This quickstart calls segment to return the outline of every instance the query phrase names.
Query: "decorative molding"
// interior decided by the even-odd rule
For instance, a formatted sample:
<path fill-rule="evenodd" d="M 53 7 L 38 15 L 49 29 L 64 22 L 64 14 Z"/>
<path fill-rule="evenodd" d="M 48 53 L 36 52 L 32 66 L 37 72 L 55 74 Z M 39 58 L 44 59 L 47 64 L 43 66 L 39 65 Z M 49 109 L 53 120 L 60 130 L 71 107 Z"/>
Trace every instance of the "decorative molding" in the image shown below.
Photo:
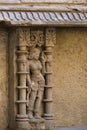
<path fill-rule="evenodd" d="M 34 26 L 32 25 L 37 26 L 43 26 L 41 25 L 48 26 L 73 26 L 71 25 L 76 26 L 87 26 L 87 13 L 79 12 L 56 12 L 52 11 L 52 12 L 41 11 L 37 12 L 33 11 L 27 12 L 29 11 L 19 11 L 21 12 L 17 11 L 1 11 L 0 14 L 0 22 L 3 23 L 5 22 L 6 24 L 10 26 L 10 25 L 13 26 Z"/>
<path fill-rule="evenodd" d="M 87 1 L 85 0 L 50 0 L 16 0 L 9 0 L 8 2 L 5 0 L 1 0 L 0 9 L 0 22 L 9 26 L 43 26 L 41 25 L 48 26 L 87 26 Z M 6 6 L 4 5 L 7 4 Z"/>

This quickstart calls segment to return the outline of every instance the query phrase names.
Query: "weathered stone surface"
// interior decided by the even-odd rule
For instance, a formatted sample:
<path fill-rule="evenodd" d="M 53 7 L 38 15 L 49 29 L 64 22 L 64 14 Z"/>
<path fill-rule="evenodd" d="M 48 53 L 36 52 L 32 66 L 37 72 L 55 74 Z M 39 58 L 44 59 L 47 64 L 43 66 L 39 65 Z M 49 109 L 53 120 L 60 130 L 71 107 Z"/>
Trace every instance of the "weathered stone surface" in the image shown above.
<path fill-rule="evenodd" d="M 21 1 L 19 0 L 7 0 L 9 1 L 5 0 L 0 0 L 0 3 L 19 3 Z"/>
<path fill-rule="evenodd" d="M 86 34 L 87 36 L 87 30 L 84 28 L 58 28 L 57 31 L 57 43 L 54 48 L 53 55 L 53 84 L 54 88 L 53 89 L 53 93 L 54 101 L 53 108 L 55 123 L 56 126 L 84 126 L 87 124 L 87 42 L 86 44 L 87 40 Z M 14 77 L 14 74 L 16 78 L 16 74 L 16 64 L 15 66 L 16 57 L 14 57 L 16 50 L 16 43 L 16 36 L 12 33 L 9 35 L 11 39 L 9 46 L 10 55 L 9 57 L 10 63 L 11 63 L 9 68 L 8 63 L 8 51 L 7 32 L 2 30 L 0 32 L 0 90 L 1 88 L 0 95 L 0 113 L 1 111 L 0 118 L 0 130 L 4 130 L 8 125 L 8 72 L 10 69 L 10 79 L 9 81 L 11 82 L 9 90 L 10 94 L 10 98 L 9 100 L 10 104 L 9 109 L 10 107 L 9 115 L 11 123 L 10 124 L 11 128 L 14 128 L 14 122 L 16 110 L 15 106 L 16 96 L 16 86 L 17 86 L 16 81 Z M 41 128 L 44 125 L 42 124 Z M 50 37 L 49 40 L 50 42 Z"/>
<path fill-rule="evenodd" d="M 7 37 L 7 32 L 4 30 L 0 29 L 0 130 L 5 130 L 3 129 L 7 128 L 8 124 L 8 50 L 7 52 L 8 48 Z"/>
<path fill-rule="evenodd" d="M 54 100 L 53 109 L 54 113 L 55 121 L 56 126 L 83 126 L 87 125 L 87 30 L 84 28 L 67 28 L 61 29 L 63 28 L 58 28 L 57 31 L 57 43 L 55 47 L 54 46 L 53 60 L 54 58 L 53 67 L 53 72 L 54 72 L 53 76 L 53 80 L 54 84 L 53 93 Z"/>
<path fill-rule="evenodd" d="M 60 14 L 60 10 L 57 10 L 57 6 L 55 9 L 55 13 L 52 8 L 52 12 L 50 12 L 50 10 L 46 12 L 45 9 L 41 12 L 41 10 L 36 12 L 32 11 L 6 11 L 8 12 L 4 11 L 0 11 L 0 22 L 2 23 L 6 23 L 8 25 L 22 26 L 26 25 L 24 26 L 30 26 L 34 25 L 34 26 L 38 25 L 38 26 L 42 25 L 46 25 L 61 26 L 87 26 L 87 16 L 86 18 L 87 13 L 83 12 L 76 12 L 75 13 L 73 8 L 70 10 L 73 10 L 73 11 L 69 12 L 68 12 L 69 10 L 67 10 L 67 13 L 65 10 L 65 13 L 63 9 Z M 76 8 L 77 10 L 79 9 L 77 8 Z"/>
<path fill-rule="evenodd" d="M 75 2 L 76 3 L 87 2 L 86 0 L 35 0 L 37 1 L 33 0 L 21 0 L 21 2 L 34 2 L 34 3 L 38 2 L 42 3 L 40 2 L 47 3 L 51 2 L 54 3 L 52 2 L 59 3 L 64 3 L 65 2 L 70 3 L 74 3 Z"/>
<path fill-rule="evenodd" d="M 58 128 L 58 130 L 87 130 L 87 127 L 83 127 L 75 128 L 77 127 L 73 128 Z"/>
<path fill-rule="evenodd" d="M 42 3 L 85 3 L 83 2 L 87 3 L 87 1 L 85 0 L 7 0 L 9 1 L 5 0 L 0 0 L 0 3 L 39 3 L 37 2 Z"/>

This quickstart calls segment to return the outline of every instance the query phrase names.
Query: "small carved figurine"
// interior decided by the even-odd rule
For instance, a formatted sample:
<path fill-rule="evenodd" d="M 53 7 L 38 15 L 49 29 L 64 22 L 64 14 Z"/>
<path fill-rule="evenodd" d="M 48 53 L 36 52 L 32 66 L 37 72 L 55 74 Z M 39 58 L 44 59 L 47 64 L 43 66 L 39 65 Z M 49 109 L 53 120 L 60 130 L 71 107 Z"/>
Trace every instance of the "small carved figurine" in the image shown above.
<path fill-rule="evenodd" d="M 28 89 L 28 94 L 27 96 L 29 101 L 28 106 L 28 110 L 27 108 L 28 112 L 28 115 L 29 119 L 34 119 L 32 118 L 40 119 L 41 117 L 39 115 L 39 111 L 43 95 L 44 88 L 45 82 L 44 78 L 41 72 L 42 70 L 42 65 L 40 61 L 40 52 L 39 48 L 33 48 L 30 52 L 30 58 L 29 58 L 27 67 L 29 74 L 27 76 L 27 83 L 29 88 Z"/>

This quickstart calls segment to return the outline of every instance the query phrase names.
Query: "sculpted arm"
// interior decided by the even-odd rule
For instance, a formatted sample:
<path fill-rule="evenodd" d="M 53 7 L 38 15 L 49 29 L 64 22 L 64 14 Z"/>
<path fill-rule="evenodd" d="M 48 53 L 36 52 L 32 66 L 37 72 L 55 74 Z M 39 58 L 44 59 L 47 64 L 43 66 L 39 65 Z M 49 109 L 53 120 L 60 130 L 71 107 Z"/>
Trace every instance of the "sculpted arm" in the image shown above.
<path fill-rule="evenodd" d="M 27 71 L 28 73 L 26 77 L 28 87 L 31 88 L 31 84 L 32 86 L 30 76 L 30 72 L 29 61 L 27 64 Z"/>
<path fill-rule="evenodd" d="M 42 74 L 45 75 L 45 67 L 46 57 L 42 51 L 41 58 L 42 70 Z"/>

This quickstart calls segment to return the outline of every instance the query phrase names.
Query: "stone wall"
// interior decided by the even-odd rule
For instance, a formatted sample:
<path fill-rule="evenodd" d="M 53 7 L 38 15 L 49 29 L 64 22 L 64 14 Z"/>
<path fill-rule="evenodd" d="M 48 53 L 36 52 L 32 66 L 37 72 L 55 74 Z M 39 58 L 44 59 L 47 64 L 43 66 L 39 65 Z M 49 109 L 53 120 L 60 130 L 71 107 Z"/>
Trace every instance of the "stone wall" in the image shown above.
<path fill-rule="evenodd" d="M 55 118 L 55 122 L 56 126 L 83 126 L 87 125 L 87 29 L 85 28 L 57 28 L 57 43 L 55 47 L 54 46 L 53 61 L 53 73 L 54 71 L 53 78 L 54 87 L 53 90 L 53 94 L 54 102 L 53 107 Z"/>
<path fill-rule="evenodd" d="M 8 35 L 6 31 L 7 30 L 2 29 L 4 30 L 0 29 L 0 130 L 5 130 L 3 129 L 7 128 L 8 124 L 8 68 L 7 70 L 8 66 L 8 43 L 7 41 L 8 37 L 7 37 Z"/>
<path fill-rule="evenodd" d="M 57 126 L 83 126 L 87 125 L 87 32 L 86 28 L 57 28 L 57 43 L 54 48 L 53 53 L 53 87 L 53 100 L 54 98 L 53 106 L 53 110 L 55 122 L 56 127 Z M 8 69 L 8 42 L 8 38 L 7 31 L 5 30 L 0 29 L 0 130 L 6 130 L 4 129 L 8 127 Z M 14 122 L 13 121 L 15 116 L 14 115 L 15 110 L 14 109 L 14 100 L 16 99 L 12 99 L 12 95 L 14 95 L 14 91 L 12 87 L 12 85 L 15 80 L 13 82 L 12 78 L 14 79 L 14 75 L 12 70 L 14 67 L 11 70 L 11 83 L 9 91 L 10 93 L 10 108 L 9 106 L 10 112 L 10 123 L 11 121 L 10 127 L 14 126 Z M 10 45 L 10 59 L 12 62 L 13 67 L 14 65 L 12 60 L 16 61 L 11 54 L 15 47 L 15 45 L 14 47 L 15 40 L 13 44 Z M 11 39 L 14 34 L 11 33 Z"/>

